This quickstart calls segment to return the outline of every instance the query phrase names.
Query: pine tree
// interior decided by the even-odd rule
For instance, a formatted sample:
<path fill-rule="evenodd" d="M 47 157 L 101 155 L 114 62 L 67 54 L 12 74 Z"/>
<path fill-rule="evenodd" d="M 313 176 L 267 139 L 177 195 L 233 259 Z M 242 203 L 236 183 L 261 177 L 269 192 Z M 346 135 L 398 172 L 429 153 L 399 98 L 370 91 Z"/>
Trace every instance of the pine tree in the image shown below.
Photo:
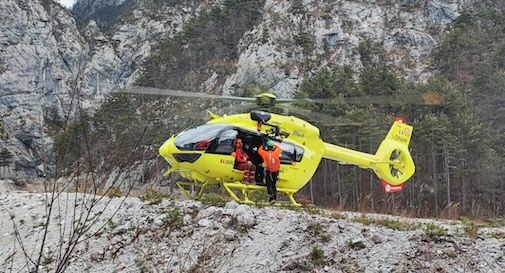
<path fill-rule="evenodd" d="M 0 152 L 0 169 L 2 169 L 2 176 L 6 175 L 5 174 L 5 169 L 9 167 L 11 163 L 13 156 L 13 154 L 8 150 L 4 148 Z"/>

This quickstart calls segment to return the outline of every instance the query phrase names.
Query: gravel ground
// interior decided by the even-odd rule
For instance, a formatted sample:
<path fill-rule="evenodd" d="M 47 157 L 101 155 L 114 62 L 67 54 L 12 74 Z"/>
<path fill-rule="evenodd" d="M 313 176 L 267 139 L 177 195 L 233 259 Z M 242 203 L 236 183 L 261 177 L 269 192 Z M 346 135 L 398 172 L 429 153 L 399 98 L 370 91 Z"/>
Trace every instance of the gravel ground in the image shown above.
<path fill-rule="evenodd" d="M 65 247 L 77 238 L 70 235 L 77 229 L 71 224 L 85 222 L 81 212 L 91 211 L 88 224 L 96 217 L 97 221 L 78 239 L 79 243 L 68 257 L 68 272 L 426 272 L 505 272 L 505 228 L 480 228 L 471 239 L 464 230 L 464 226 L 458 222 L 402 218 L 383 215 L 342 212 L 338 213 L 324 210 L 294 210 L 272 207 L 256 208 L 229 202 L 224 207 L 204 205 L 199 202 L 187 200 L 164 200 L 157 205 L 132 197 L 126 198 L 103 198 L 71 193 L 62 193 L 55 202 L 41 261 L 43 271 L 55 271 L 65 256 Z M 0 193 L 0 272 L 26 272 L 33 267 L 30 260 L 25 258 L 24 252 L 36 262 L 40 248 L 48 206 L 45 194 L 14 191 Z M 442 229 L 430 235 L 425 226 L 431 223 L 432 230 Z M 404 225 L 397 229 L 390 223 Z"/>

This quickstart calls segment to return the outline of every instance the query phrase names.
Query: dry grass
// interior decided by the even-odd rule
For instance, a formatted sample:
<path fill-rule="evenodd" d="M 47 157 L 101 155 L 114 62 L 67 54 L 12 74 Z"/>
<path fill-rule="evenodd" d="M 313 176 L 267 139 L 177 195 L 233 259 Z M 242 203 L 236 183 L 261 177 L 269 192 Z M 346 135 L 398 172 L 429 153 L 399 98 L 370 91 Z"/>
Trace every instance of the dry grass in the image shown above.
<path fill-rule="evenodd" d="M 496 228 L 505 227 L 505 217 L 494 217 L 496 218 L 492 218 L 485 220 L 485 226 L 487 227 Z"/>
<path fill-rule="evenodd" d="M 142 202 L 146 202 L 151 205 L 160 204 L 163 200 L 164 199 L 168 198 L 171 196 L 169 194 L 163 193 L 152 188 L 148 188 L 148 189 L 144 191 L 144 193 L 139 196 L 139 198 Z"/>
<path fill-rule="evenodd" d="M 360 217 L 356 217 L 352 219 L 352 221 L 363 224 L 364 225 L 375 225 L 382 226 L 395 230 L 404 231 L 409 230 L 413 230 L 417 228 L 417 225 L 389 218 L 376 218 L 368 217 L 365 215 L 361 215 Z"/>
<path fill-rule="evenodd" d="M 204 204 L 214 206 L 223 206 L 227 203 L 228 199 L 224 196 L 220 194 L 210 192 L 212 193 L 209 193 L 203 194 L 199 200 Z"/>

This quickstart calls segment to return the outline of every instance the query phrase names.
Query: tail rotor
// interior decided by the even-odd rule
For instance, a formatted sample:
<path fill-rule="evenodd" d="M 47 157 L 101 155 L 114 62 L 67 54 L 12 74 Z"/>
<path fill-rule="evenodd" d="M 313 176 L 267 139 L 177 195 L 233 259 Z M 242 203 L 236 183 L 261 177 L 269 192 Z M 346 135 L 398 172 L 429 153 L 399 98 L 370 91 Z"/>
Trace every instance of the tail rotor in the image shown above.
<path fill-rule="evenodd" d="M 408 147 L 412 133 L 412 126 L 411 126 L 399 121 L 395 121 L 388 134 L 381 144 L 375 156 L 379 161 L 373 169 L 383 183 L 384 189 L 388 192 L 398 191 L 401 190 L 401 186 L 404 183 L 415 173 L 415 166 L 412 158 L 409 152 Z M 399 189 L 394 187 L 400 187 Z"/>

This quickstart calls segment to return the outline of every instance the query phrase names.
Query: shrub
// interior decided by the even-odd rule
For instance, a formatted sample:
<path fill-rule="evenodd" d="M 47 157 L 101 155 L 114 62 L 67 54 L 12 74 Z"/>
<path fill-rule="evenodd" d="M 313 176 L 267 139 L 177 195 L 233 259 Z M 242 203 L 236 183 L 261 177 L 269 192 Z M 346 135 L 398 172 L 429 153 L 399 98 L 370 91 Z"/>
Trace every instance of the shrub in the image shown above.
<path fill-rule="evenodd" d="M 467 235 L 471 238 L 475 238 L 476 237 L 478 233 L 479 227 L 475 222 L 467 218 L 464 217 L 460 219 L 463 226 L 463 229 Z"/>
<path fill-rule="evenodd" d="M 324 250 L 321 249 L 320 246 L 316 245 L 312 248 L 310 255 L 311 260 L 313 264 L 318 265 L 323 264 L 325 260 L 325 257 Z"/>
<path fill-rule="evenodd" d="M 182 215 L 179 209 L 177 208 L 175 208 L 167 212 L 167 216 L 165 219 L 165 223 L 172 228 L 176 229 L 180 229 L 183 225 L 183 220 Z"/>
<path fill-rule="evenodd" d="M 313 215 L 318 214 L 320 214 L 321 211 L 316 206 L 312 205 L 307 205 L 309 206 L 305 206 L 304 208 L 306 212 Z"/>
<path fill-rule="evenodd" d="M 149 271 L 146 265 L 144 260 L 142 259 L 136 259 L 135 262 L 135 264 L 140 273 L 149 272 Z"/>
<path fill-rule="evenodd" d="M 108 191 L 102 193 L 109 197 L 113 198 L 114 197 L 119 197 L 123 196 L 123 194 L 121 190 L 119 188 L 115 187 L 110 187 Z"/>
<path fill-rule="evenodd" d="M 447 235 L 447 231 L 442 227 L 441 226 L 434 223 L 428 223 L 428 224 L 424 226 L 424 231 L 427 236 L 432 237 L 440 237 L 445 236 Z"/>
<path fill-rule="evenodd" d="M 313 40 L 312 36 L 308 33 L 304 31 L 300 31 L 297 35 L 294 36 L 294 40 L 295 44 L 303 48 L 304 50 L 304 52 L 308 53 L 312 50 L 313 46 Z"/>
<path fill-rule="evenodd" d="M 362 216 L 351 219 L 355 222 L 357 222 L 366 225 L 377 225 L 386 227 L 394 230 L 398 230 L 402 231 L 415 229 L 416 226 L 405 222 L 402 222 L 398 220 L 388 218 L 376 219 L 362 215 Z"/>
<path fill-rule="evenodd" d="M 491 234 L 492 237 L 496 239 L 501 240 L 505 239 L 505 232 L 495 232 Z"/>
<path fill-rule="evenodd" d="M 361 215 L 361 216 L 353 218 L 352 221 L 355 222 L 360 223 L 364 225 L 370 225 L 375 223 L 373 219 L 364 215 Z"/>
<path fill-rule="evenodd" d="M 329 242 L 331 239 L 331 235 L 323 230 L 325 227 L 320 223 L 312 223 L 314 224 L 310 224 L 308 227 L 309 232 L 316 237 L 317 237 L 323 242 Z"/>
<path fill-rule="evenodd" d="M 46 266 L 50 264 L 54 261 L 53 257 L 51 253 L 46 253 L 48 254 L 43 255 L 41 262 L 42 265 Z"/>
<path fill-rule="evenodd" d="M 387 218 L 385 219 L 380 219 L 378 222 L 378 224 L 394 230 L 411 230 L 415 227 L 414 226 L 408 223 L 399 221 L 397 220 Z"/>
<path fill-rule="evenodd" d="M 338 220 L 345 219 L 347 218 L 346 215 L 343 214 L 339 212 L 334 211 L 336 212 L 332 212 L 331 215 L 331 217 Z"/>
<path fill-rule="evenodd" d="M 359 250 L 366 248 L 366 246 L 364 242 L 362 241 L 354 241 L 350 240 L 347 242 L 348 246 L 352 249 Z"/>
<path fill-rule="evenodd" d="M 268 193 L 266 191 L 262 190 L 258 190 L 250 193 L 248 196 L 251 201 L 255 202 L 256 205 L 260 205 L 262 202 L 264 203 L 268 201 L 269 197 Z"/>
<path fill-rule="evenodd" d="M 308 230 L 313 234 L 317 236 L 319 236 L 323 231 L 323 225 L 320 223 L 313 223 L 308 226 Z"/>
<path fill-rule="evenodd" d="M 110 218 L 107 222 L 107 224 L 112 231 L 114 229 L 119 225 L 111 219 Z"/>
<path fill-rule="evenodd" d="M 321 233 L 319 237 L 320 237 L 321 241 L 325 242 L 329 242 L 330 241 L 332 237 L 329 233 L 325 232 L 324 232 L 322 233 Z"/>
<path fill-rule="evenodd" d="M 501 227 L 505 227 L 505 217 L 495 217 L 497 218 L 493 218 L 486 220 L 486 226 L 489 227 L 496 228 Z"/>
<path fill-rule="evenodd" d="M 151 188 L 147 189 L 139 198 L 142 202 L 146 202 L 151 205 L 158 204 L 160 204 L 163 200 L 164 199 L 169 197 L 169 195 L 159 192 Z"/>

